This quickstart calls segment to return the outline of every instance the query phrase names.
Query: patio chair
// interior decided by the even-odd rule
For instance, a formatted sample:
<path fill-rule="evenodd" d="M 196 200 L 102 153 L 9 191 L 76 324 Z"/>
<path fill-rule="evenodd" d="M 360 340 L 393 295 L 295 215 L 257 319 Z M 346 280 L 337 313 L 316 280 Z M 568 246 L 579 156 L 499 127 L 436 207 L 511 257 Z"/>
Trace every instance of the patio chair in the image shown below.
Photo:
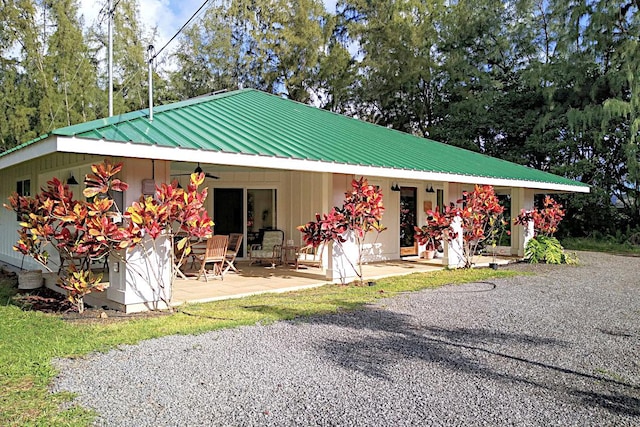
<path fill-rule="evenodd" d="M 105 254 L 102 258 L 93 258 L 83 254 L 81 255 L 73 255 L 67 250 L 62 248 L 57 252 L 59 253 L 60 263 L 58 271 L 58 275 L 62 274 L 64 269 L 65 265 L 75 264 L 77 269 L 93 269 L 93 263 L 101 263 L 104 271 L 108 271 L 108 258 Z"/>
<path fill-rule="evenodd" d="M 250 265 L 256 262 L 269 261 L 272 266 L 281 263 L 282 247 L 284 239 L 284 232 L 281 230 L 265 230 L 263 236 L 262 242 L 259 244 L 252 244 L 249 248 L 249 253 Z"/>
<path fill-rule="evenodd" d="M 195 255 L 195 257 L 200 264 L 199 272 L 196 280 L 199 280 L 203 274 L 208 283 L 209 274 L 206 269 L 206 264 L 213 264 L 213 268 L 211 271 L 211 277 L 219 277 L 222 281 L 224 270 L 223 271 L 229 238 L 227 235 L 215 235 L 208 239 L 204 255 Z"/>
<path fill-rule="evenodd" d="M 296 268 L 300 266 L 317 267 L 322 269 L 323 265 L 322 256 L 324 249 L 324 245 L 322 244 L 315 248 L 313 245 L 308 245 L 303 247 L 299 250 L 297 259 Z"/>
<path fill-rule="evenodd" d="M 237 273 L 239 273 L 234 264 L 237 256 L 240 249 L 243 238 L 243 234 L 239 233 L 230 233 L 229 238 L 229 242 L 225 258 L 225 266 L 223 274 L 230 270 L 232 270 Z"/>

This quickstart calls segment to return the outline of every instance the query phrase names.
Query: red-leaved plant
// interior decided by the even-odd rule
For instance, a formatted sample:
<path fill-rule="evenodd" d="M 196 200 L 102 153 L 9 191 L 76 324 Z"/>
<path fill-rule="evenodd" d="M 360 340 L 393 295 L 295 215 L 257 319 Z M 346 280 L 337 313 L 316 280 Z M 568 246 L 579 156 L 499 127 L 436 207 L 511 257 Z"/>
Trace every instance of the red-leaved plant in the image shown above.
<path fill-rule="evenodd" d="M 454 250 L 458 250 L 464 261 L 464 268 L 470 268 L 473 264 L 474 257 L 480 247 L 487 242 L 495 242 L 497 233 L 507 224 L 503 217 L 504 207 L 500 205 L 498 199 L 492 186 L 488 185 L 481 186 L 475 185 L 473 192 L 463 192 L 463 198 L 445 209 L 443 213 L 428 211 L 426 225 L 422 227 L 415 227 L 417 240 L 421 244 L 427 244 L 431 241 L 435 243 L 441 239 L 449 242 L 458 238 L 459 234 L 453 228 L 454 221 L 459 221 L 462 232 L 462 247 L 458 248 L 454 245 L 449 246 Z"/>
<path fill-rule="evenodd" d="M 557 231 L 559 223 L 563 220 L 565 212 L 561 205 L 549 196 L 546 196 L 541 209 L 524 210 L 514 219 L 514 223 L 526 227 L 533 221 L 534 234 L 528 241 L 525 248 L 525 259 L 532 263 L 545 262 L 549 264 L 576 263 L 578 258 L 567 255 L 559 241 L 553 235 Z"/>
<path fill-rule="evenodd" d="M 529 210 L 522 209 L 520 214 L 513 220 L 516 225 L 522 225 L 526 227 L 531 220 L 534 224 L 534 235 L 543 235 L 549 237 L 553 236 L 557 230 L 559 225 L 566 213 L 561 204 L 557 202 L 550 196 L 544 196 L 543 205 L 541 209 L 536 208 Z"/>
<path fill-rule="evenodd" d="M 184 231 L 186 235 L 200 237 L 211 232 L 212 221 L 207 216 L 203 204 L 207 189 L 198 194 L 197 187 L 204 181 L 204 175 L 193 174 L 187 191 L 176 189 L 177 185 L 164 185 L 157 188 L 156 200 L 150 199 L 133 206 L 125 216 L 131 219 L 123 226 L 113 220 L 120 215 L 110 192 L 127 190 L 128 185 L 115 177 L 122 169 L 122 163 L 113 164 L 107 159 L 101 163 L 90 166 L 93 173 L 86 176 L 83 195 L 88 200 L 76 200 L 66 184 L 54 177 L 36 196 L 22 196 L 14 192 L 5 207 L 16 212 L 20 223 L 19 238 L 13 249 L 31 257 L 49 271 L 50 249 L 56 249 L 62 261 L 67 260 L 67 267 L 59 273 L 58 284 L 67 291 L 69 299 L 77 305 L 79 312 L 84 308 L 83 297 L 92 292 L 106 289 L 101 274 L 94 275 L 91 269 L 91 262 L 101 260 L 111 255 L 118 256 L 121 250 L 131 248 L 139 243 L 143 234 L 147 233 L 155 239 L 164 229 L 170 234 L 174 230 Z M 180 245 L 188 247 L 189 241 L 188 236 Z M 79 261 L 79 267 L 74 264 L 73 259 Z"/>
<path fill-rule="evenodd" d="M 297 227 L 302 234 L 306 244 L 316 247 L 323 243 L 333 242 L 340 245 L 346 242 L 345 233 L 353 232 L 358 251 L 357 269 L 354 268 L 361 284 L 363 279 L 362 265 L 363 253 L 363 245 L 367 234 L 373 231 L 379 233 L 387 229 L 380 223 L 384 212 L 383 195 L 379 188 L 368 183 L 367 179 L 362 176 L 359 180 L 353 179 L 351 185 L 353 191 L 345 193 L 345 198 L 341 207 L 335 207 L 327 214 L 316 214 L 316 220 Z"/>

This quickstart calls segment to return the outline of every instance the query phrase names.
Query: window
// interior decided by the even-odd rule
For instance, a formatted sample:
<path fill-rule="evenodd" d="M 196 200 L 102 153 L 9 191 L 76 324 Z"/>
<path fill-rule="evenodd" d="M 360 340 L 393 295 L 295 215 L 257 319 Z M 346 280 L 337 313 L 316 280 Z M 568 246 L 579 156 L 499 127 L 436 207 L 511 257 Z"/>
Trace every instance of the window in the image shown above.
<path fill-rule="evenodd" d="M 30 196 L 30 179 L 25 180 L 17 181 L 16 190 L 17 193 L 21 196 Z"/>
<path fill-rule="evenodd" d="M 437 189 L 436 194 L 436 203 L 438 212 L 443 213 L 444 213 L 444 207 L 445 209 L 444 202 L 444 190 L 440 189 Z"/>
<path fill-rule="evenodd" d="M 28 180 L 21 180 L 17 181 L 16 186 L 16 192 L 21 196 L 30 196 L 30 179 L 26 179 Z M 17 221 L 21 221 L 20 215 L 16 215 L 16 219 Z"/>

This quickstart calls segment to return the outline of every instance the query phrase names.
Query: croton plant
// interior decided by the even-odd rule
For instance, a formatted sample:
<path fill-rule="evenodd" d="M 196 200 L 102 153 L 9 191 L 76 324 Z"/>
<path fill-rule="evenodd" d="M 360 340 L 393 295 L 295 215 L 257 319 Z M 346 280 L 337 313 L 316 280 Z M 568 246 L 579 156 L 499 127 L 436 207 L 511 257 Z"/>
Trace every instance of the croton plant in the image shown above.
<path fill-rule="evenodd" d="M 96 260 L 103 260 L 110 255 L 120 256 L 121 251 L 133 248 L 140 243 L 145 234 L 155 239 L 164 233 L 171 235 L 180 232 L 185 236 L 177 243 L 184 257 L 190 253 L 190 237 L 204 237 L 211 234 L 213 222 L 208 216 L 204 204 L 208 189 L 197 190 L 204 181 L 204 174 L 192 173 L 187 190 L 178 187 L 177 183 L 157 185 L 155 197 L 143 196 L 123 213 L 124 221 L 116 221 L 120 214 L 111 193 L 125 191 L 129 185 L 115 177 L 123 168 L 123 163 L 112 164 L 109 160 L 91 166 L 92 173 L 85 177 L 84 200 L 76 200 L 69 187 L 57 178 L 50 179 L 36 196 L 22 196 L 14 192 L 5 207 L 16 212 L 19 220 L 19 238 L 13 249 L 32 258 L 50 271 L 49 264 L 51 247 L 57 251 L 61 259 L 80 260 L 79 267 L 72 261 L 59 273 L 58 284 L 68 292 L 69 299 L 77 304 L 79 311 L 83 310 L 83 296 L 95 291 L 101 291 L 105 289 L 101 274 L 94 274 L 91 269 L 91 263 Z"/>
<path fill-rule="evenodd" d="M 328 214 L 316 214 L 316 219 L 296 228 L 302 233 L 305 244 L 317 247 L 323 243 L 333 242 L 337 245 L 341 245 L 346 242 L 345 236 L 347 232 L 353 233 L 358 251 L 357 268 L 353 266 L 361 284 L 363 279 L 362 265 L 363 257 L 363 245 L 367 234 L 373 231 L 379 233 L 387 229 L 380 223 L 384 212 L 383 195 L 379 187 L 369 184 L 366 178 L 362 177 L 351 181 L 352 190 L 345 193 L 345 198 L 342 206 L 332 208 Z"/>
<path fill-rule="evenodd" d="M 488 242 L 494 244 L 500 231 L 507 224 L 503 217 L 504 207 L 500 205 L 499 200 L 495 193 L 493 186 L 487 185 L 476 185 L 471 192 L 463 192 L 463 197 L 453 204 L 445 208 L 443 212 L 435 211 L 427 211 L 426 225 L 419 227 L 415 227 L 415 236 L 419 243 L 434 247 L 439 240 L 450 241 L 457 239 L 460 234 L 462 238 L 462 247 L 458 248 L 463 259 L 465 268 L 470 268 L 473 264 L 474 256 L 480 247 Z M 453 222 L 458 221 L 461 228 L 461 233 L 454 231 Z M 451 248 L 456 249 L 455 244 Z"/>

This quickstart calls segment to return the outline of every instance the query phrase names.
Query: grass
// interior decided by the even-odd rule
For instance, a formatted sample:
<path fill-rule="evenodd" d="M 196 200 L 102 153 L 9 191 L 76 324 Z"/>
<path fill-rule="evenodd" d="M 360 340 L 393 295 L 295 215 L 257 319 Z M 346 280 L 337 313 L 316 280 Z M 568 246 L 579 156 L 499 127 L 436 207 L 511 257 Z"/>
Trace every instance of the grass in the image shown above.
<path fill-rule="evenodd" d="M 565 249 L 570 250 L 588 251 L 603 252 L 617 254 L 640 254 L 640 246 L 630 244 L 626 242 L 621 243 L 616 239 L 612 237 L 597 238 L 584 238 L 570 237 L 562 240 L 561 243 Z"/>
<path fill-rule="evenodd" d="M 61 320 L 58 316 L 23 310 L 11 304 L 11 296 L 15 294 L 14 284 L 7 281 L 0 283 L 0 382 L 0 426 L 42 425 L 51 426 L 81 426 L 90 424 L 95 414 L 83 408 L 77 407 L 62 409 L 61 404 L 74 398 L 68 393 L 52 394 L 47 390 L 56 373 L 50 361 L 57 357 L 78 357 L 94 351 L 105 351 L 123 344 L 134 344 L 142 340 L 174 334 L 196 334 L 219 329 L 269 323 L 276 321 L 357 309 L 378 299 L 400 293 L 441 286 L 445 284 L 463 283 L 512 276 L 519 273 L 503 270 L 475 269 L 416 274 L 379 280 L 375 287 L 329 285 L 314 289 L 280 294 L 268 294 L 244 298 L 183 306 L 175 313 L 169 315 L 134 319 L 108 323 L 77 323 Z"/>

